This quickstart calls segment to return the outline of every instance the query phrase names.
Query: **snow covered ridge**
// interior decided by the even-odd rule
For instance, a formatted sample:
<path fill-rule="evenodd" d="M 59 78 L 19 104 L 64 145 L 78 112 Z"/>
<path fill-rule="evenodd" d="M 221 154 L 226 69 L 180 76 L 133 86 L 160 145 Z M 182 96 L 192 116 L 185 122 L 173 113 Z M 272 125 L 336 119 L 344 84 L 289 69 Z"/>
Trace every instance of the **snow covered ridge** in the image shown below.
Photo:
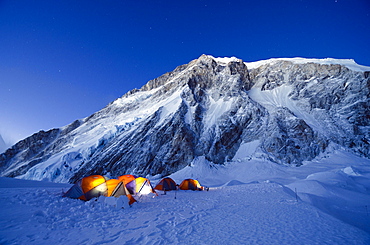
<path fill-rule="evenodd" d="M 254 62 L 247 62 L 245 63 L 249 69 L 254 69 L 260 66 L 279 61 L 287 61 L 292 62 L 295 64 L 302 64 L 313 63 L 323 65 L 339 65 L 344 66 L 354 71 L 359 71 L 361 72 L 370 71 L 370 67 L 357 64 L 353 59 L 335 59 L 331 58 L 321 59 L 303 58 L 300 58 L 296 57 L 298 58 L 276 58 L 265 60 L 258 61 Z"/>
<path fill-rule="evenodd" d="M 141 88 L 128 93 L 87 118 L 75 122 L 62 128 L 39 132 L 19 142 L 0 156 L 0 175 L 10 177 L 58 182 L 74 182 L 84 176 L 98 174 L 114 177 L 125 174 L 148 175 L 168 175 L 192 165 L 199 158 L 207 159 L 214 167 L 235 161 L 244 161 L 250 159 L 262 159 L 278 164 L 300 166 L 327 151 L 330 146 L 344 149 L 361 157 L 370 158 L 370 133 L 369 72 L 348 69 L 343 66 L 358 66 L 349 61 L 329 59 L 319 60 L 297 58 L 289 59 L 277 59 L 248 63 L 236 58 L 215 58 L 211 56 L 203 55 L 197 59 L 178 67 L 174 70 L 150 81 Z M 341 65 L 322 65 L 326 64 L 343 64 Z"/>
<path fill-rule="evenodd" d="M 246 66 L 250 69 L 254 69 L 266 64 L 275 63 L 279 61 L 287 61 L 291 62 L 295 64 L 303 64 L 312 63 L 324 65 L 339 65 L 347 67 L 349 69 L 356 71 L 364 72 L 366 71 L 370 71 L 370 67 L 357 64 L 354 59 L 342 59 L 328 58 L 322 59 L 306 58 L 297 57 L 293 58 L 274 58 L 252 62 L 245 62 Z M 214 57 L 215 61 L 225 64 L 226 64 L 230 62 L 236 62 L 241 60 L 235 57 L 217 57 L 219 58 L 215 58 Z"/>

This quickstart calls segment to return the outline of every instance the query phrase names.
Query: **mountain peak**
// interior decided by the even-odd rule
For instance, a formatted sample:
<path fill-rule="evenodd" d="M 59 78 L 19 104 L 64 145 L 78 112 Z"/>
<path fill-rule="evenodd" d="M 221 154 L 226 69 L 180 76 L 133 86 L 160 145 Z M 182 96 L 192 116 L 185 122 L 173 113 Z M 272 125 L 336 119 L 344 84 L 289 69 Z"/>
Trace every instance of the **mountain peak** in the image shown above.
<path fill-rule="evenodd" d="M 128 93 L 86 119 L 76 121 L 67 127 L 46 132 L 40 132 L 16 144 L 10 153 L 0 155 L 0 172 L 2 176 L 19 177 L 30 179 L 46 179 L 56 182 L 73 182 L 86 175 L 95 174 L 122 175 L 127 173 L 141 175 L 167 175 L 191 165 L 197 159 L 202 158 L 215 165 L 235 161 L 247 161 L 256 158 L 280 164 L 291 164 L 299 166 L 326 151 L 331 144 L 342 148 L 364 157 L 370 157 L 370 123 L 368 75 L 360 71 L 343 68 L 354 63 L 350 61 L 328 59 L 318 60 L 297 58 L 285 59 L 277 59 L 248 63 L 234 57 L 228 58 L 215 58 L 209 55 L 202 55 L 197 59 L 178 67 L 174 70 L 150 81 L 141 88 Z"/>

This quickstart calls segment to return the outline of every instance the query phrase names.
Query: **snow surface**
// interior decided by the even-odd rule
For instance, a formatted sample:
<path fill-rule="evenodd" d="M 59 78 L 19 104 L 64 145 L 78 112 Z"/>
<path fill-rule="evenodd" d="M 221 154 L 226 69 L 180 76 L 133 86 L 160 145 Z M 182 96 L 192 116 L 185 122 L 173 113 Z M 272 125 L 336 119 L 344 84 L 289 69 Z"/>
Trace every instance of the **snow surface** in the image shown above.
<path fill-rule="evenodd" d="M 285 84 L 270 90 L 261 90 L 260 86 L 256 86 L 250 89 L 248 93 L 249 97 L 264 107 L 268 110 L 270 114 L 273 114 L 279 107 L 284 108 L 288 108 L 292 112 L 299 118 L 303 119 L 309 126 L 319 132 L 323 135 L 327 135 L 328 131 L 323 124 L 322 121 L 318 121 L 315 117 L 307 112 L 307 110 L 303 109 L 296 105 L 296 101 L 290 98 L 289 95 L 293 89 L 291 85 L 287 85 Z"/>
<path fill-rule="evenodd" d="M 216 102 L 211 96 L 209 96 L 210 104 L 205 116 L 204 123 L 205 128 L 208 129 L 212 127 L 213 125 L 217 124 L 217 121 L 224 113 L 229 111 L 235 103 L 235 102 L 234 98 L 230 99 L 226 101 L 222 99 L 218 99 Z"/>
<path fill-rule="evenodd" d="M 141 196 L 138 203 L 123 209 L 118 204 L 119 199 L 107 199 L 101 198 L 87 202 L 61 197 L 63 191 L 67 190 L 71 185 L 6 178 L 0 178 L 1 203 L 0 220 L 0 244 L 217 244 L 221 243 L 230 244 L 370 244 L 370 160 L 357 157 L 343 151 L 335 150 L 299 167 L 291 167 L 279 165 L 266 161 L 248 158 L 255 143 L 243 146 L 246 152 L 240 151 L 234 161 L 225 165 L 212 165 L 203 158 L 196 159 L 191 166 L 185 168 L 170 176 L 178 183 L 187 178 L 197 178 L 202 185 L 210 187 L 210 191 L 173 191 L 166 194 L 159 193 L 159 197 Z M 159 181 L 160 176 L 151 177 L 152 185 Z"/>

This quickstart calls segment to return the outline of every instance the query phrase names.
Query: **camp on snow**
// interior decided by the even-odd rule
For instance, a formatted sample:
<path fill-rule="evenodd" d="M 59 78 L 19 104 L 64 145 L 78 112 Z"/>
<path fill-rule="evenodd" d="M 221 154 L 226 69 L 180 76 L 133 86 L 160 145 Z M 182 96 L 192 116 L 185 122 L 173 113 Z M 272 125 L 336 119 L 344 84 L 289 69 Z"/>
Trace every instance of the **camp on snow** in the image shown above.
<path fill-rule="evenodd" d="M 124 195 L 128 197 L 130 206 L 136 201 L 127 189 L 124 183 L 117 179 L 107 179 L 100 175 L 92 175 L 83 178 L 71 187 L 62 197 L 66 197 L 88 201 L 92 199 L 92 198 L 96 198 L 100 196 L 113 197 L 118 197 Z"/>
<path fill-rule="evenodd" d="M 153 188 L 148 178 L 146 178 L 128 174 L 120 176 L 116 179 L 107 179 L 106 177 L 99 175 L 92 175 L 83 178 L 73 185 L 62 197 L 66 197 L 88 201 L 94 198 L 97 198 L 101 196 L 110 197 L 114 197 L 127 196 L 130 205 L 137 201 L 133 196 L 147 195 L 152 193 L 158 196 L 155 190 L 168 191 L 180 189 L 181 190 L 200 190 L 209 189 L 200 185 L 199 181 L 192 179 L 184 179 L 179 186 L 178 186 L 174 180 L 168 177 L 164 178 Z"/>

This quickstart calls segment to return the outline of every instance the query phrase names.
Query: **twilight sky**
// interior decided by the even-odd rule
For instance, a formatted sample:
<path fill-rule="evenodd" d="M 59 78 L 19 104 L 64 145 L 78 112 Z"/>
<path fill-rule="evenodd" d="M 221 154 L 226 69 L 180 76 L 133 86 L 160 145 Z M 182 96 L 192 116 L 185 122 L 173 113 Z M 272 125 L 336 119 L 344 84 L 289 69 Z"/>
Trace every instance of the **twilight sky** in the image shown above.
<path fill-rule="evenodd" d="M 249 0 L 232 1 L 200 0 L 179 1 L 143 0 L 129 1 L 123 0 L 109 1 L 85 0 L 0 0 L 0 133 L 7 143 L 13 143 L 38 131 L 64 126 L 77 119 L 81 119 L 103 108 L 110 102 L 134 88 L 140 88 L 148 81 L 172 70 L 177 66 L 187 63 L 203 54 L 208 54 L 218 57 L 226 57 L 235 56 L 246 61 L 254 61 L 278 57 L 335 58 L 353 58 L 358 64 L 370 66 L 370 0 Z"/>

